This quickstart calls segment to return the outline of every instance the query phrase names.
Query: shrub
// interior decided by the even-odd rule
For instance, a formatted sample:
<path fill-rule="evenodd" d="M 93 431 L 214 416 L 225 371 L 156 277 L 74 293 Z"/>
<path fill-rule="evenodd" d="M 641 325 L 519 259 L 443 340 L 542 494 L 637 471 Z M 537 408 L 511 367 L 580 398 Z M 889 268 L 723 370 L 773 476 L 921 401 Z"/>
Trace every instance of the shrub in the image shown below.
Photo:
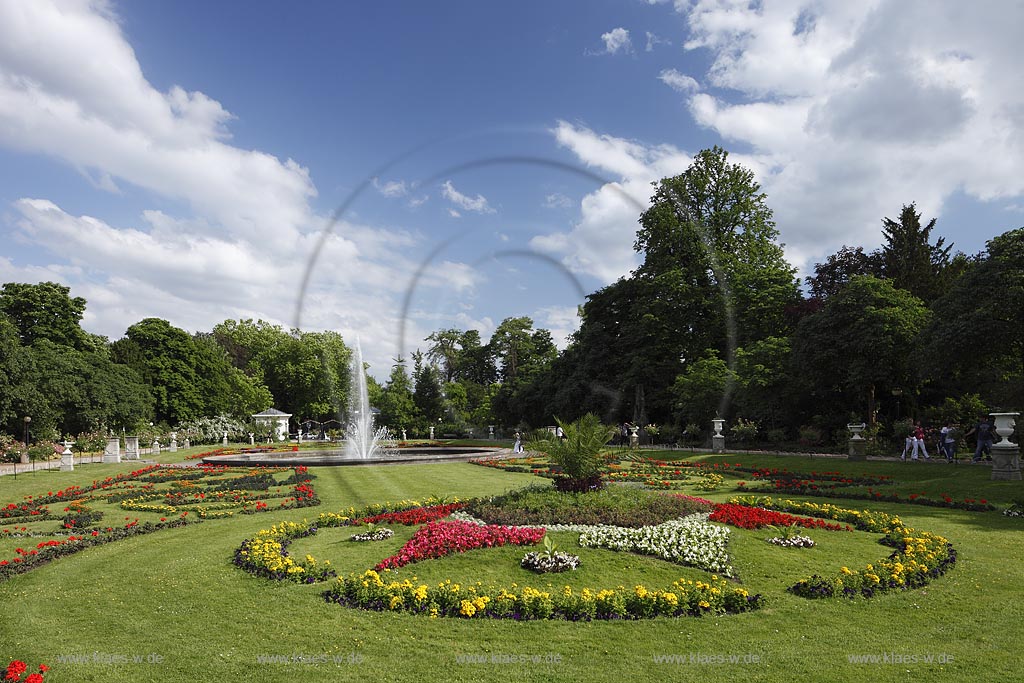
<path fill-rule="evenodd" d="M 785 430 L 780 428 L 775 428 L 767 431 L 766 437 L 767 441 L 772 444 L 777 446 L 781 444 L 785 441 L 787 436 Z"/>
<path fill-rule="evenodd" d="M 799 443 L 803 446 L 817 446 L 821 444 L 823 439 L 823 431 L 818 427 L 810 425 L 804 425 L 799 428 Z"/>
<path fill-rule="evenodd" d="M 730 434 L 736 441 L 743 443 L 751 442 L 756 439 L 758 431 L 758 426 L 754 421 L 741 418 L 737 418 L 736 424 L 731 427 Z"/>
<path fill-rule="evenodd" d="M 565 477 L 571 480 L 563 485 L 565 489 L 580 492 L 600 489 L 603 485 L 600 478 L 604 464 L 601 454 L 607 443 L 615 432 L 615 428 L 601 423 L 599 418 L 591 412 L 575 421 L 566 423 L 556 418 L 556 422 L 564 433 L 564 438 L 559 438 L 549 433 L 543 438 L 531 440 L 525 447 L 529 450 L 538 451 L 545 454 L 560 467 Z"/>

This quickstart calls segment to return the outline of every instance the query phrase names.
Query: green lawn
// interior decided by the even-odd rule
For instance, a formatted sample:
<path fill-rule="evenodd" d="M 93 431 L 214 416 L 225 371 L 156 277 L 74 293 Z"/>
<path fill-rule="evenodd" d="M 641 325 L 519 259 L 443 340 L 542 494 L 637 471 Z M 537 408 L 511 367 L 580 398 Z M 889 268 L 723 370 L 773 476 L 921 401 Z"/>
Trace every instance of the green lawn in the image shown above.
<path fill-rule="evenodd" d="M 889 554 L 873 534 L 811 531 L 818 548 L 784 549 L 765 544 L 766 531 L 732 530 L 732 562 L 747 590 L 766 595 L 765 609 L 740 615 L 609 623 L 470 621 L 363 612 L 326 604 L 318 597 L 324 585 L 279 584 L 247 575 L 229 562 L 241 540 L 281 519 L 300 520 L 352 505 L 439 495 L 463 497 L 499 493 L 541 481 L 536 477 L 458 463 L 412 466 L 319 468 L 314 484 L 324 503 L 319 507 L 214 520 L 93 548 L 0 584 L 0 656 L 51 665 L 47 681 L 372 681 L 423 680 L 621 681 L 631 679 L 771 681 L 1012 680 L 1019 669 L 1020 588 L 1024 583 L 1024 520 L 983 513 L 898 504 L 872 504 L 871 508 L 899 514 L 908 525 L 947 536 L 959 551 L 958 565 L 925 588 L 866 600 L 808 601 L 783 590 L 805 575 L 868 563 Z M 641 583 L 660 589 L 679 576 L 696 577 L 702 573 L 651 559 L 594 549 L 576 549 L 585 563 L 574 575 L 535 576 L 517 567 L 522 548 L 500 548 L 411 565 L 398 573 L 430 582 L 451 579 L 603 587 Z M 730 455 L 689 459 L 808 470 L 893 475 L 902 494 L 920 490 L 1005 503 L 1024 496 L 1021 482 L 989 482 L 987 468 L 931 464 L 865 463 L 792 457 Z M 329 559 L 341 570 L 362 569 L 397 549 L 413 530 L 395 525 L 396 538 L 380 543 L 349 543 L 350 528 L 328 529 L 293 544 L 293 552 Z M 79 466 L 74 473 L 44 472 L 0 480 L 0 504 L 133 469 L 132 464 Z M 727 478 L 725 490 L 704 496 L 721 502 L 731 496 L 736 479 Z M 861 655 L 879 655 L 881 663 L 853 664 L 848 659 Z M 572 549 L 573 534 L 555 534 L 562 549 Z M 10 558 L 13 538 L 0 543 L 0 558 Z M 862 510 L 867 502 L 823 499 Z M 283 656 L 296 662 L 265 663 L 263 656 Z M 918 656 L 918 662 L 890 662 L 893 656 Z M 486 662 L 465 663 L 465 656 L 482 656 Z M 182 459 L 181 453 L 161 455 L 161 460 Z M 663 661 L 678 654 L 684 661 Z"/>

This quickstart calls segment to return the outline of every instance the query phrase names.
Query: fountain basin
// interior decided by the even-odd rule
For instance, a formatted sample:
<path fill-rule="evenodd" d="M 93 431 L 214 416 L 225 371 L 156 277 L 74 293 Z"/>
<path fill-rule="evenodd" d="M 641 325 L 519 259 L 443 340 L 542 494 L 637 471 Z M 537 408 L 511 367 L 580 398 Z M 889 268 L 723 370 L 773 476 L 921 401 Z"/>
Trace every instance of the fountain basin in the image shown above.
<path fill-rule="evenodd" d="M 388 465 L 468 461 L 480 458 L 491 458 L 500 457 L 505 453 L 512 454 L 508 449 L 498 448 L 442 446 L 404 448 L 393 451 L 388 455 L 367 458 L 347 456 L 344 449 L 328 449 L 276 452 L 257 452 L 221 455 L 205 457 L 200 461 L 206 464 L 225 466 L 271 466 L 282 467 L 305 466 L 335 466 Z"/>

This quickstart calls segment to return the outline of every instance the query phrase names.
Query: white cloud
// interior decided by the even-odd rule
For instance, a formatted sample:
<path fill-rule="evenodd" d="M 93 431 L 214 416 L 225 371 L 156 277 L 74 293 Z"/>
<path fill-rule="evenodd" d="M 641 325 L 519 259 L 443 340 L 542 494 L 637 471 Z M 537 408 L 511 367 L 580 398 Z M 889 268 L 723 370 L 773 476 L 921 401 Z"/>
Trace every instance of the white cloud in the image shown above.
<path fill-rule="evenodd" d="M 450 217 L 455 218 L 461 218 L 462 214 L 458 211 L 454 209 L 450 208 L 447 210 Z"/>
<path fill-rule="evenodd" d="M 307 170 L 296 161 L 232 145 L 229 125 L 234 118 L 214 97 L 175 85 L 161 93 L 147 80 L 113 13 L 103 0 L 0 1 L 0 145 L 57 160 L 79 171 L 93 187 L 109 194 L 107 204 L 123 214 L 122 197 L 157 197 L 165 208 L 143 210 L 134 225 L 116 225 L 100 216 L 77 215 L 60 205 L 70 203 L 44 187 L 13 203 L 5 236 L 36 251 L 34 261 L 50 260 L 49 266 L 24 266 L 0 258 L 3 281 L 59 280 L 89 302 L 83 322 L 88 330 L 116 339 L 142 317 L 159 316 L 189 330 L 208 329 L 225 318 L 254 317 L 291 327 L 294 323 L 300 282 L 330 220 L 310 207 L 317 191 Z M 423 240 L 416 233 L 342 221 L 324 243 L 302 305 L 302 328 L 338 330 L 350 338 L 359 331 L 369 362 L 386 373 L 396 348 L 399 304 L 417 264 L 404 255 Z M 476 273 L 467 265 L 446 262 L 443 271 L 423 281 L 426 292 L 471 289 Z M 376 182 L 377 190 L 395 197 L 411 190 L 402 181 Z"/>
<path fill-rule="evenodd" d="M 672 41 L 662 38 L 654 33 L 647 31 L 646 36 L 647 40 L 645 48 L 645 52 L 652 52 L 657 45 L 671 45 Z"/>
<path fill-rule="evenodd" d="M 630 36 L 630 32 L 624 28 L 619 27 L 601 35 L 601 38 L 605 45 L 604 53 L 613 55 L 620 53 L 628 54 L 633 52 L 633 48 Z"/>
<path fill-rule="evenodd" d="M 382 182 L 378 177 L 373 177 L 372 182 L 375 189 L 382 195 L 389 198 L 393 198 L 402 197 L 408 194 L 409 189 L 404 181 L 390 181 Z"/>
<path fill-rule="evenodd" d="M 901 205 L 914 201 L 926 216 L 941 216 L 943 204 L 958 190 L 983 201 L 1024 195 L 1024 90 L 1018 68 L 1019 26 L 1024 25 L 1024 6 L 1017 3 L 899 2 L 820 3 L 814 0 L 765 1 L 755 5 L 727 0 L 700 0 L 675 5 L 689 25 L 688 50 L 708 50 L 713 62 L 702 80 L 720 89 L 715 95 L 683 90 L 695 121 L 722 136 L 733 147 L 752 151 L 741 159 L 755 170 L 767 194 L 791 260 L 803 270 L 844 243 L 879 244 L 879 219 L 897 213 Z"/>
<path fill-rule="evenodd" d="M 569 336 L 578 330 L 580 325 L 580 320 L 577 306 L 551 306 L 538 309 L 531 316 L 535 322 L 535 327 L 548 329 L 556 346 L 560 349 L 565 349 L 568 344 Z"/>
<path fill-rule="evenodd" d="M 573 207 L 573 201 L 567 196 L 558 192 L 546 195 L 543 205 L 547 208 L 562 209 Z"/>
<path fill-rule="evenodd" d="M 675 69 L 663 69 L 657 78 L 678 92 L 689 93 L 700 91 L 700 87 L 699 83 L 691 77 L 681 73 Z"/>
<path fill-rule="evenodd" d="M 552 132 L 558 144 L 570 150 L 585 165 L 603 172 L 613 174 L 614 178 L 583 198 L 580 205 L 580 218 L 569 231 L 535 236 L 529 243 L 533 248 L 559 258 L 572 272 L 589 274 L 604 283 L 609 283 L 628 273 L 639 264 L 638 257 L 632 248 L 640 214 L 649 205 L 650 183 L 664 176 L 675 175 L 683 171 L 692 161 L 688 155 L 669 145 L 650 146 L 638 142 L 596 133 L 590 129 L 560 121 Z"/>
<path fill-rule="evenodd" d="M 483 196 L 477 193 L 476 197 L 468 197 L 457 190 L 449 179 L 442 186 L 442 196 L 449 201 L 464 210 L 484 214 L 492 214 L 496 211 L 489 205 L 488 200 Z"/>

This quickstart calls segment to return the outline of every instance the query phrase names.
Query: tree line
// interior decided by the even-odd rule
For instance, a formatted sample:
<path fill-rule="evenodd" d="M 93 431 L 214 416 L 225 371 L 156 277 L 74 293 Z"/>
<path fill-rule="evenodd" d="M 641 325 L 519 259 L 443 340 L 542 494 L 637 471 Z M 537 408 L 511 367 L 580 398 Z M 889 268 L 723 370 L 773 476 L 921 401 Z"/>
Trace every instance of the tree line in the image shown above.
<path fill-rule="evenodd" d="M 370 402 L 381 411 L 379 423 L 423 437 L 432 425 L 439 434 L 482 434 L 487 425 L 509 428 L 537 427 L 594 413 L 608 423 L 654 424 L 664 440 L 698 438 L 717 414 L 743 430 L 774 441 L 845 439 L 845 423 L 865 421 L 878 434 L 910 418 L 967 421 L 988 409 L 1021 407 L 1024 395 L 1024 227 L 997 236 L 977 255 L 955 252 L 911 203 L 881 222 L 879 249 L 845 246 L 816 265 L 802 287 L 785 255 L 768 201 L 750 170 L 729 161 L 727 151 L 716 147 L 699 152 L 686 172 L 656 182 L 650 207 L 640 215 L 634 248 L 643 258 L 634 272 L 587 296 L 580 309 L 581 325 L 560 353 L 549 333 L 526 316 L 505 318 L 485 343 L 478 330 L 440 329 L 425 338 L 425 349 L 395 361 L 383 385 L 369 378 Z M 345 414 L 351 353 L 339 333 L 290 330 L 263 321 L 227 319 L 208 332 L 189 333 L 159 318 L 144 318 L 114 342 L 84 331 L 80 324 L 87 302 L 62 285 L 6 283 L 0 291 L 0 431 L 16 439 L 28 414 L 36 435 L 74 435 L 122 428 L 136 431 L 152 422 L 171 427 L 219 414 L 244 418 L 271 405 L 294 415 L 293 420 L 329 421 Z"/>

